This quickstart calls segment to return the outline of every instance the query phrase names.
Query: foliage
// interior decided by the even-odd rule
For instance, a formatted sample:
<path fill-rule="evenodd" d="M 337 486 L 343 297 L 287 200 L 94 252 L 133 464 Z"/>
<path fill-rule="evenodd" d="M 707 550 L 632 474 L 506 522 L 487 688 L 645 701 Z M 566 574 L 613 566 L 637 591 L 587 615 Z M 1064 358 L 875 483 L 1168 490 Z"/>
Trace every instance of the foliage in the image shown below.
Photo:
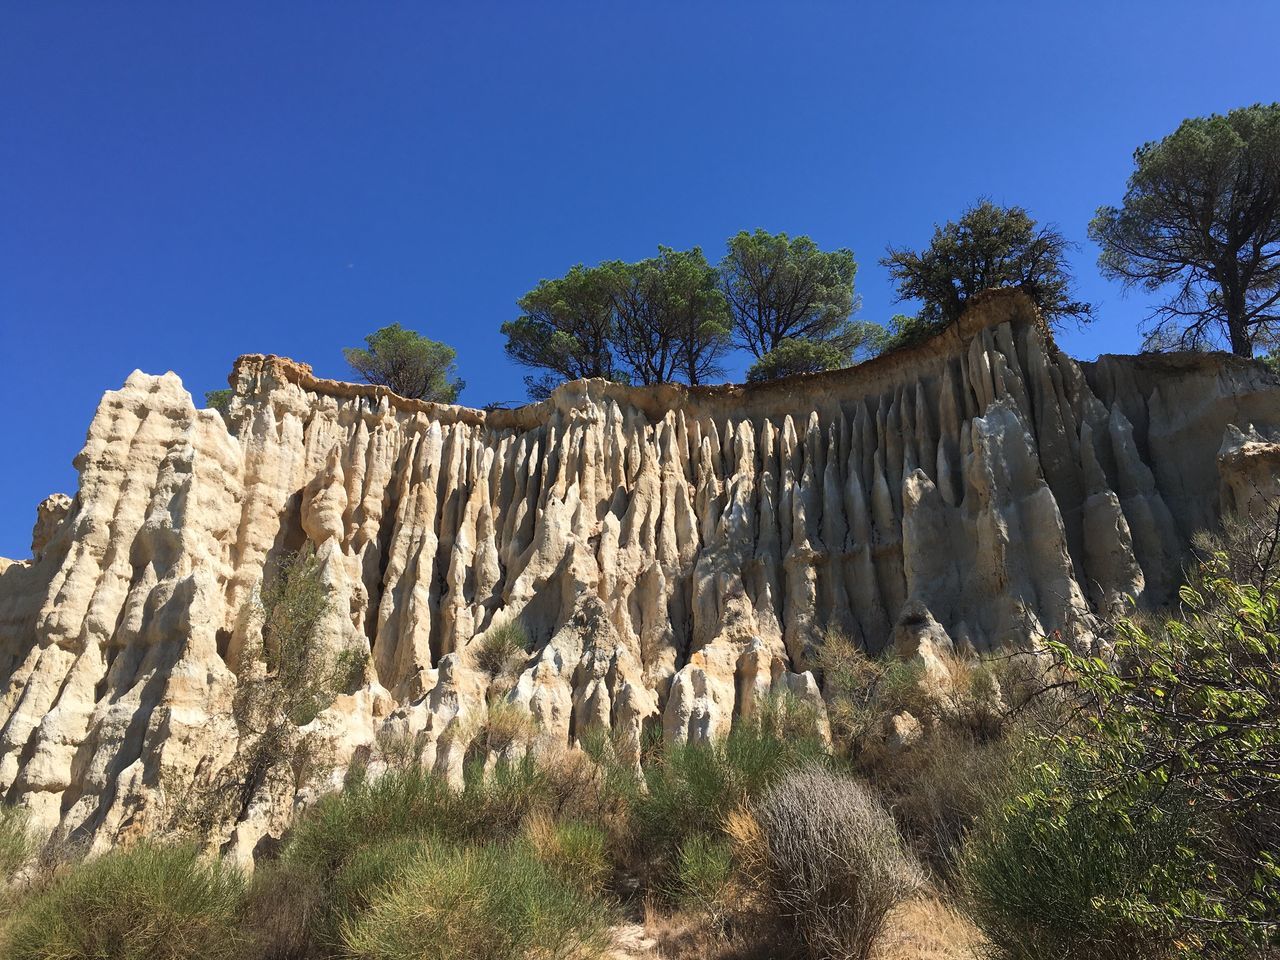
<path fill-rule="evenodd" d="M 702 834 L 693 834 L 678 847 L 675 871 L 675 887 L 672 898 L 682 904 L 702 911 L 716 924 L 723 914 L 731 906 L 729 902 L 735 879 L 735 866 L 732 848 L 727 840 Z"/>
<path fill-rule="evenodd" d="M 1090 774 L 1065 753 L 1054 756 L 1054 761 L 1031 769 L 1015 798 L 984 818 L 971 834 L 962 866 L 969 913 L 990 941 L 989 956 L 1003 960 L 1048 960 L 1066 955 L 1083 960 L 1137 960 L 1173 957 L 1173 933 L 1157 916 L 1136 916 L 1153 899 L 1169 898 L 1171 883 L 1195 882 L 1194 874 L 1170 878 L 1158 865 L 1168 862 L 1183 864 L 1178 855 L 1180 833 L 1192 824 L 1164 816 L 1159 808 L 1081 805 L 1092 789 Z"/>
<path fill-rule="evenodd" d="M 307 724 L 332 702 L 336 695 L 358 679 L 363 667 L 363 651 L 356 649 L 334 655 L 329 652 L 322 627 L 331 607 L 331 600 L 319 561 L 311 546 L 283 557 L 275 564 L 275 576 L 261 589 L 258 615 L 261 621 L 262 655 L 267 671 L 261 698 L 248 694 L 245 707 L 261 710 L 259 699 L 266 699 L 274 714 L 280 714 L 296 727 Z"/>
<path fill-rule="evenodd" d="M 1101 248 L 1099 263 L 1105 276 L 1154 292 L 1169 288 L 1172 296 L 1148 318 L 1149 342 L 1172 342 L 1181 347 L 1197 349 L 1225 340 L 1236 355 L 1252 356 L 1256 347 L 1273 347 L 1280 315 L 1280 103 L 1239 108 L 1226 114 L 1185 120 L 1171 135 L 1138 148 L 1121 207 L 1101 206 L 1090 226 L 1090 236 Z"/>
<path fill-rule="evenodd" d="M 679 381 L 696 385 L 721 374 L 720 361 L 730 344 L 730 325 L 727 304 L 717 285 L 717 275 L 698 247 L 684 252 L 660 246 L 659 256 L 634 263 L 612 260 L 594 267 L 574 266 L 564 278 L 545 280 L 518 302 L 525 315 L 503 326 L 509 355 L 523 365 L 551 372 L 539 379 L 525 378 L 531 397 L 545 398 L 561 380 L 594 377 L 646 385 Z"/>
<path fill-rule="evenodd" d="M 608 944 L 607 915 L 598 901 L 584 895 L 542 863 L 528 844 L 518 842 L 459 848 L 437 843 L 427 843 L 393 884 L 377 889 L 368 908 L 343 924 L 342 934 L 347 955 L 370 960 L 459 960 L 483 957 L 487 960 L 520 960 L 532 955 L 549 958 L 581 958 L 603 955 Z"/>
<path fill-rule="evenodd" d="M 748 369 L 747 382 L 759 382 L 799 374 L 820 372 L 847 367 L 856 355 L 877 352 L 884 337 L 884 329 L 872 323 L 850 321 L 844 325 L 840 333 L 830 340 L 820 341 L 786 338 L 778 346 L 758 360 Z"/>
<path fill-rule="evenodd" d="M 529 650 L 529 637 L 522 624 L 517 621 L 511 621 L 491 628 L 481 635 L 475 647 L 474 656 L 476 664 L 480 669 L 493 676 L 516 671 Z"/>
<path fill-rule="evenodd" d="M 974 851 L 970 867 L 979 923 L 998 944 L 1017 932 L 1021 946 L 1003 954 L 1011 958 L 1041 956 L 1039 944 L 1080 942 L 1080 956 L 1246 956 L 1255 945 L 1280 937 L 1280 629 L 1280 512 L 1272 505 L 1266 522 L 1229 524 L 1225 543 L 1203 560 L 1182 592 L 1179 614 L 1152 625 L 1130 620 L 1119 623 L 1112 658 L 1079 655 L 1060 642 L 1051 644 L 1077 709 L 1077 723 L 1045 743 L 1047 757 L 1030 785 L 1007 803 Z M 1028 891 L 1024 899 L 1009 898 L 1018 883 Z"/>
<path fill-rule="evenodd" d="M 833 744 L 838 752 L 848 755 L 860 753 L 882 713 L 876 704 L 876 692 L 885 672 L 885 664 L 867 656 L 855 642 L 842 632 L 831 630 L 826 633 L 815 657 L 831 727 Z"/>
<path fill-rule="evenodd" d="M 256 864 L 246 895 L 243 916 L 245 947 L 237 960 L 317 960 L 327 955 L 321 936 L 329 921 L 325 912 L 328 907 L 323 888 L 311 871 L 296 864 L 267 860 Z"/>
<path fill-rule="evenodd" d="M 168 847 L 145 843 L 123 851 L 114 851 L 84 863 L 26 902 L 5 935 L 5 955 L 13 960 L 214 960 L 236 957 L 240 944 L 239 921 L 244 882 L 238 873 L 214 860 L 203 860 L 193 846 Z"/>
<path fill-rule="evenodd" d="M 232 709 L 240 734 L 234 759 L 182 794 L 175 817 L 177 825 L 207 838 L 222 824 L 242 819 L 258 791 L 273 778 L 289 775 L 297 782 L 308 780 L 323 761 L 320 737 L 298 731 L 316 718 L 339 694 L 359 682 L 368 656 L 356 647 L 333 653 L 322 630 L 330 607 L 329 593 L 312 548 L 281 557 L 249 615 L 258 628 L 248 631 L 261 642 L 251 640 L 242 651 L 240 673 Z"/>
<path fill-rule="evenodd" d="M 365 338 L 367 349 L 347 348 L 342 352 L 351 368 L 368 383 L 385 386 L 402 397 L 444 403 L 454 403 L 466 384 L 456 376 L 456 350 L 443 343 L 431 340 L 414 331 L 405 329 L 397 323 L 379 329 Z"/>
<path fill-rule="evenodd" d="M 964 211 L 958 220 L 935 228 L 929 247 L 919 252 L 890 247 L 881 261 L 897 284 L 899 301 L 918 300 L 922 305 L 918 321 L 895 333 L 917 335 L 957 321 L 975 295 L 990 288 L 1013 286 L 1026 292 L 1050 322 L 1091 320 L 1092 306 L 1074 299 L 1065 255 L 1073 247 L 1053 225 L 1039 226 L 1021 206 L 1001 207 L 984 198 Z"/>
<path fill-rule="evenodd" d="M 227 417 L 234 394 L 232 390 L 227 388 L 205 392 L 205 398 L 206 406 L 210 409 L 216 410 L 225 418 Z"/>
<path fill-rule="evenodd" d="M 527 819 L 523 831 L 523 837 L 540 862 L 563 881 L 585 894 L 594 895 L 602 892 L 611 870 L 607 852 L 607 837 L 599 826 L 579 820 L 556 821 L 546 814 L 535 814 Z"/>
<path fill-rule="evenodd" d="M 903 848 L 891 815 L 863 784 L 815 765 L 791 772 L 762 795 L 751 807 L 765 840 L 764 874 L 779 913 L 791 922 L 812 958 L 868 958 L 890 911 L 922 885 L 921 873 Z"/>
<path fill-rule="evenodd" d="M 730 345 L 730 323 L 728 307 L 722 292 L 717 287 L 717 273 L 707 262 L 700 248 L 682 252 L 660 246 L 658 257 L 632 263 L 611 260 L 598 268 L 612 299 L 614 319 L 611 343 L 619 359 L 627 366 L 633 384 L 659 384 L 678 380 L 696 386 L 722 374 L 720 360 Z"/>
<path fill-rule="evenodd" d="M 939 328 L 918 315 L 895 314 L 891 319 L 877 345 L 879 353 L 883 354 L 920 343 L 936 334 Z"/>
<path fill-rule="evenodd" d="M 503 756 L 515 745 L 528 744 L 536 733 L 537 727 L 535 718 L 524 706 L 500 699 L 488 704 L 482 722 L 472 745 L 472 750 Z"/>
<path fill-rule="evenodd" d="M 521 317 L 502 325 L 501 331 L 507 338 L 505 348 L 511 359 L 524 366 L 549 372 L 539 377 L 527 376 L 525 381 L 530 397 L 544 400 L 561 381 L 585 378 L 598 378 L 626 382 L 625 372 L 616 366 L 611 346 L 615 332 L 612 295 L 606 276 L 598 269 L 575 265 L 563 278 L 540 281 L 536 288 L 519 299 L 518 305 L 522 312 Z"/>
<path fill-rule="evenodd" d="M 718 837 L 727 813 L 759 794 L 789 770 L 825 756 L 825 746 L 813 728 L 803 732 L 792 725 L 788 706 L 764 708 L 756 717 L 741 720 L 727 736 L 715 741 L 672 745 L 650 759 L 644 770 L 644 790 L 633 796 L 635 831 L 644 841 L 650 869 L 660 881 L 673 872 L 680 847 L 693 836 Z"/>
<path fill-rule="evenodd" d="M 848 319 L 855 308 L 854 281 L 857 266 L 849 249 L 824 252 L 807 236 L 791 238 L 786 233 L 772 234 L 759 229 L 751 233 L 743 231 L 728 240 L 727 253 L 720 266 L 721 286 L 730 308 L 737 342 L 759 360 L 776 351 L 787 340 L 849 348 L 855 345 Z"/>
<path fill-rule="evenodd" d="M 0 885 L 12 879 L 35 853 L 35 843 L 30 831 L 28 814 L 26 810 L 6 803 L 0 803 Z"/>

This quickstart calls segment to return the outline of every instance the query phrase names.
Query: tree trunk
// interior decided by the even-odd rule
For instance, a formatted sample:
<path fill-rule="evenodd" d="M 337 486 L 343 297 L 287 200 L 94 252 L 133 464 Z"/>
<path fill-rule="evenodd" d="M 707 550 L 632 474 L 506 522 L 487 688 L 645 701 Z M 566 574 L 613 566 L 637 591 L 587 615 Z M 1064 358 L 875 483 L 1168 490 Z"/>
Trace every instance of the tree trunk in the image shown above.
<path fill-rule="evenodd" d="M 1246 358 L 1253 358 L 1253 344 L 1249 328 L 1244 318 L 1244 311 L 1243 306 L 1237 307 L 1233 304 L 1228 310 L 1228 316 L 1227 321 L 1231 350 L 1234 355 Z"/>
<path fill-rule="evenodd" d="M 1231 350 L 1234 355 L 1247 358 L 1253 358 L 1253 344 L 1250 330 L 1247 321 L 1246 301 L 1243 292 L 1238 292 L 1235 284 L 1222 283 L 1223 297 L 1226 309 L 1226 318 Z"/>

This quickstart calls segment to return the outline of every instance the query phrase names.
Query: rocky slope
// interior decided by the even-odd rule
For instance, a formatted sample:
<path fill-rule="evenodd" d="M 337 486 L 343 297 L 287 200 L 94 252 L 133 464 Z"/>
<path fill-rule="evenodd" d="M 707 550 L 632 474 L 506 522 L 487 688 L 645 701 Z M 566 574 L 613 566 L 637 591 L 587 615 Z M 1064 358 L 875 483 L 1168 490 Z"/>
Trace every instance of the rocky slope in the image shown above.
<path fill-rule="evenodd" d="M 335 745 L 331 785 L 353 759 L 378 763 L 379 745 L 395 739 L 445 774 L 457 778 L 488 698 L 502 696 L 537 719 L 534 749 L 571 744 L 589 728 L 607 728 L 632 747 L 653 727 L 675 741 L 722 733 L 765 692 L 784 690 L 821 703 L 810 661 L 826 629 L 846 630 L 872 652 L 926 629 L 973 648 L 1033 644 L 1047 633 L 1088 645 L 1096 621 L 1130 596 L 1151 607 L 1173 597 L 1190 534 L 1275 484 L 1280 418 L 1280 382 L 1257 366 L 1221 355 L 1111 357 L 1079 364 L 1054 349 L 1026 298 L 996 290 L 939 338 L 854 369 L 755 386 L 630 388 L 597 381 L 570 382 L 541 404 L 488 412 L 402 400 L 382 389 L 315 379 L 307 367 L 277 357 L 245 356 L 236 363 L 229 417 L 196 408 L 177 376 L 136 373 L 102 400 L 76 464 L 82 481 L 74 500 L 57 494 L 39 506 L 30 561 L 0 564 L 0 787 L 42 825 L 102 847 L 158 824 L 176 786 L 232 757 L 239 735 L 231 707 L 256 627 L 245 611 L 275 557 L 312 543 L 334 600 L 325 634 L 337 651 L 355 643 L 370 652 L 369 679 L 311 724 Z M 293 804 L 328 784 L 304 783 L 262 791 L 226 837 L 242 859 L 287 822 Z M 535 647 L 514 685 L 498 691 L 473 661 L 483 635 L 517 619 Z"/>

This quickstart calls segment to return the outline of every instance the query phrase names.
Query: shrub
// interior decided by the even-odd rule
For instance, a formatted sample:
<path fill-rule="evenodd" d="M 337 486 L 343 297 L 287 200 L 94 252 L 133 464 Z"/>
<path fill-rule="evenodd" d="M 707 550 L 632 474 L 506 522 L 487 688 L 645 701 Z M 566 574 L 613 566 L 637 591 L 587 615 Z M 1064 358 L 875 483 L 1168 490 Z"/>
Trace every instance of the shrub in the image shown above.
<path fill-rule="evenodd" d="M 215 410 L 225 418 L 229 417 L 230 406 L 234 396 L 234 391 L 228 388 L 218 389 L 219 390 L 206 391 L 204 395 L 207 408 Z"/>
<path fill-rule="evenodd" d="M 905 851 L 891 816 L 867 788 L 858 782 L 811 765 L 787 775 L 758 799 L 751 809 L 764 837 L 766 850 L 764 872 L 780 914 L 790 922 L 812 958 L 854 958 L 866 960 L 890 910 L 916 891 L 923 882 L 918 867 Z"/>
<path fill-rule="evenodd" d="M 885 669 L 884 663 L 870 658 L 846 634 L 829 630 L 817 652 L 817 665 L 820 672 L 824 697 L 826 701 L 833 743 L 838 752 L 848 755 L 859 752 L 874 729 L 882 713 L 875 705 L 875 693 Z"/>
<path fill-rule="evenodd" d="M 172 793 L 177 796 L 172 825 L 205 840 L 223 825 L 240 821 L 263 786 L 287 777 L 295 787 L 321 774 L 332 762 L 328 745 L 318 734 L 303 734 L 299 729 L 314 720 L 338 695 L 361 681 L 369 659 L 363 649 L 354 645 L 342 651 L 332 651 L 323 627 L 333 605 L 320 562 L 310 546 L 280 558 L 258 601 L 248 607 L 247 614 L 260 628 L 261 640 L 248 643 L 242 654 L 233 710 L 240 736 L 233 759 L 191 784 L 175 784 Z"/>
<path fill-rule="evenodd" d="M 475 644 L 474 659 L 477 666 L 492 676 L 518 673 L 526 658 L 529 647 L 529 637 L 520 621 L 512 621 L 495 627 L 482 634 Z"/>
<path fill-rule="evenodd" d="M 1280 511 L 1274 503 L 1265 515 L 1228 523 L 1221 541 L 1199 539 L 1205 555 L 1180 592 L 1181 608 L 1165 620 L 1119 622 L 1111 658 L 1079 655 L 1063 643 L 1049 642 L 1073 722 L 1042 741 L 1046 756 L 1027 783 L 1002 806 L 988 828 L 976 834 L 966 867 L 975 917 L 995 943 L 1000 957 L 1037 958 L 1055 944 L 1081 957 L 1245 957 L 1280 939 L 1280 670 Z"/>
<path fill-rule="evenodd" d="M 562 880 L 585 894 L 596 894 L 603 890 L 611 868 L 606 852 L 606 837 L 604 831 L 596 826 L 578 821 L 557 823 L 543 813 L 529 818 L 524 827 L 524 838 L 540 862 Z"/>
<path fill-rule="evenodd" d="M 17 872 L 24 866 L 34 853 L 34 842 L 29 830 L 29 818 L 26 810 L 7 804 L 0 804 L 0 883 L 12 880 Z"/>
<path fill-rule="evenodd" d="M 1162 866 L 1177 859 L 1176 850 L 1189 824 L 1168 818 L 1151 808 L 1102 812 L 1075 805 L 1072 799 L 1088 782 L 1080 770 L 1065 772 L 1043 764 L 1027 775 L 1032 779 L 1005 804 L 992 811 L 971 834 L 961 867 L 968 912 L 990 941 L 989 956 L 998 960 L 1046 960 L 1067 956 L 1081 960 L 1138 960 L 1173 957 L 1171 929 L 1127 915 L 1136 898 L 1163 897 L 1170 892 L 1160 875 Z"/>
<path fill-rule="evenodd" d="M 247 892 L 244 924 L 247 942 L 242 960 L 311 960 L 324 955 L 322 944 L 328 906 L 323 886 L 314 872 L 304 866 L 276 861 L 268 861 L 257 866 Z"/>
<path fill-rule="evenodd" d="M 684 905 L 704 911 L 710 916 L 713 925 L 717 925 L 727 907 L 728 895 L 735 878 L 735 867 L 732 849 L 726 840 L 697 833 L 682 843 L 677 854 L 676 883 L 673 899 Z"/>
<path fill-rule="evenodd" d="M 6 935 L 6 956 L 14 960 L 215 960 L 234 957 L 241 946 L 239 924 L 244 882 L 238 872 L 201 857 L 193 846 L 169 847 L 145 843 L 125 851 L 113 852 L 80 865 L 25 903 Z"/>
<path fill-rule="evenodd" d="M 825 756 L 824 744 L 815 737 L 783 737 L 767 722 L 758 717 L 738 724 L 726 738 L 712 743 L 691 743 L 668 748 L 645 767 L 645 790 L 637 793 L 634 799 L 635 828 L 647 847 L 649 864 L 660 876 L 671 873 L 682 842 L 695 835 L 714 836 L 720 834 L 725 816 L 738 805 L 758 795 L 791 769 Z"/>
<path fill-rule="evenodd" d="M 360 780 L 348 785 L 342 792 L 326 796 L 304 813 L 294 826 L 283 854 L 284 861 L 315 870 L 322 878 L 332 877 L 360 848 L 389 838 L 444 835 L 455 828 L 454 814 L 459 811 L 458 795 L 441 779 L 415 766 L 405 770 L 391 771 L 373 781 Z"/>
<path fill-rule="evenodd" d="M 1010 770 L 1024 748 L 1020 734 L 993 741 L 980 741 L 967 732 L 939 728 L 911 747 L 892 758 L 882 758 L 867 774 L 870 783 L 892 809 L 902 832 L 916 855 L 929 868 L 933 878 L 944 883 L 952 882 L 968 830 L 995 804 L 1002 802 Z"/>
<path fill-rule="evenodd" d="M 532 714 L 524 706 L 502 700 L 488 705 L 480 728 L 472 746 L 473 750 L 483 750 L 501 756 L 515 745 L 529 743 L 537 731 L 537 724 Z"/>
<path fill-rule="evenodd" d="M 607 912 L 600 902 L 584 895 L 539 861 L 529 844 L 518 843 L 455 848 L 437 844 L 427 845 L 395 883 L 378 891 L 367 911 L 342 925 L 346 953 L 361 960 L 521 960 L 532 955 L 549 958 L 601 956 L 608 945 Z"/>
<path fill-rule="evenodd" d="M 562 792 L 568 788 L 553 774 L 528 759 L 498 766 L 485 777 L 477 765 L 472 768 L 461 791 L 453 789 L 441 778 L 417 766 L 391 771 L 372 781 L 356 780 L 340 793 L 324 797 L 297 821 L 282 854 L 283 865 L 313 879 L 320 892 L 322 921 L 317 935 L 323 943 L 334 945 L 340 924 L 365 910 L 374 891 L 399 876 L 424 848 L 433 844 L 499 841 L 515 837 L 536 812 L 553 818 L 564 809 Z M 585 838 L 568 827 L 559 841 L 577 857 L 585 858 Z"/>

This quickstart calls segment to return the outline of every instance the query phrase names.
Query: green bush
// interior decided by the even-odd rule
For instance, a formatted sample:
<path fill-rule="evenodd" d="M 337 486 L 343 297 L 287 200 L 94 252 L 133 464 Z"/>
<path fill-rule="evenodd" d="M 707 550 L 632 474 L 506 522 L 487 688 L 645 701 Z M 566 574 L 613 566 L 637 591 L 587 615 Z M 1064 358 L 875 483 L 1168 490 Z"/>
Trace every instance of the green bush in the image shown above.
<path fill-rule="evenodd" d="M 579 821 L 556 822 L 545 816 L 535 816 L 526 823 L 524 837 L 541 863 L 565 882 L 586 894 L 595 894 L 602 891 L 611 871 L 611 865 L 608 858 L 606 834 L 600 827 Z"/>
<path fill-rule="evenodd" d="M 975 833 L 965 870 L 975 918 L 987 934 L 997 957 L 1026 960 L 1067 952 L 1085 960 L 1130 957 L 1255 957 L 1259 948 L 1280 941 L 1280 638 L 1280 510 L 1269 509 L 1228 523 L 1220 541 L 1199 541 L 1206 554 L 1180 593 L 1180 610 L 1163 620 L 1122 620 L 1116 628 L 1111 657 L 1079 655 L 1062 643 L 1050 642 L 1072 722 L 1042 741 L 1044 756 L 1027 783 L 1002 805 L 986 828 Z"/>
<path fill-rule="evenodd" d="M 34 843 L 29 830 L 29 818 L 26 810 L 6 804 L 0 804 L 0 882 L 9 882 L 31 857 L 34 852 Z"/>
<path fill-rule="evenodd" d="M 342 792 L 326 796 L 304 814 L 295 825 L 283 853 L 283 860 L 313 869 L 322 877 L 332 877 L 360 848 L 394 838 L 421 837 L 444 834 L 453 829 L 453 815 L 458 809 L 458 797 L 442 779 L 415 766 L 405 770 L 393 771 L 371 781 L 362 779 L 348 785 Z"/>
<path fill-rule="evenodd" d="M 884 662 L 871 658 L 846 634 L 833 630 L 826 633 L 816 655 L 834 748 L 842 755 L 848 756 L 860 752 L 874 732 L 882 714 L 875 702 L 876 691 L 885 670 Z"/>
<path fill-rule="evenodd" d="M 245 947 L 240 960 L 315 960 L 325 955 L 323 930 L 328 921 L 328 901 L 325 890 L 314 872 L 304 866 L 278 861 L 267 861 L 256 866 L 246 897 L 244 913 Z"/>
<path fill-rule="evenodd" d="M 240 919 L 245 884 L 238 872 L 202 857 L 194 847 L 141 844 L 128 850 L 113 852 L 81 864 L 57 880 L 52 887 L 26 901 L 5 935 L 5 956 L 13 960 L 220 960 L 235 957 L 241 948 Z"/>
<path fill-rule="evenodd" d="M 673 899 L 685 906 L 696 908 L 715 916 L 724 911 L 728 894 L 735 879 L 735 866 L 733 852 L 727 840 L 697 833 L 683 842 L 678 850 L 676 870 L 676 882 Z"/>
<path fill-rule="evenodd" d="M 490 629 L 477 640 L 474 651 L 474 658 L 477 666 L 492 676 L 507 674 L 518 673 L 528 655 L 529 637 L 520 621 L 512 621 Z"/>
<path fill-rule="evenodd" d="M 1021 734 L 1010 733 L 998 740 L 986 741 L 975 738 L 971 733 L 943 728 L 934 731 L 910 748 L 890 757 L 881 757 L 871 769 L 859 768 L 893 811 L 898 825 L 918 858 L 930 869 L 932 880 L 947 886 L 954 880 L 967 833 L 992 806 L 1003 802 L 1010 771 L 1025 748 Z"/>
<path fill-rule="evenodd" d="M 710 743 L 691 743 L 670 747 L 656 756 L 644 767 L 645 789 L 633 797 L 634 830 L 644 845 L 645 865 L 659 888 L 669 889 L 681 846 L 693 836 L 714 837 L 722 834 L 725 817 L 744 802 L 760 794 L 792 768 L 826 757 L 824 744 L 815 734 L 801 735 L 776 723 L 777 711 L 764 708 L 757 717 L 739 723 L 726 738 Z"/>
<path fill-rule="evenodd" d="M 530 956 L 557 958 L 601 956 L 608 945 L 607 912 L 597 900 L 583 894 L 540 861 L 531 845 L 518 843 L 457 848 L 439 844 L 427 844 L 394 884 L 381 887 L 367 910 L 342 925 L 342 936 L 346 955 L 364 960 L 520 960 Z"/>
<path fill-rule="evenodd" d="M 298 820 L 282 853 L 283 865 L 307 878 L 318 888 L 320 901 L 316 935 L 320 942 L 335 946 L 339 926 L 362 913 L 375 890 L 399 877 L 425 846 L 441 843 L 457 844 L 498 841 L 516 836 L 535 810 L 556 810 L 558 782 L 551 772 L 529 761 L 499 766 L 482 778 L 477 767 L 471 771 L 462 790 L 453 790 L 443 779 L 417 766 L 390 772 L 374 780 L 356 780 L 340 793 L 325 797 Z"/>
<path fill-rule="evenodd" d="M 988 954 L 998 960 L 1049 960 L 1067 956 L 1081 960 L 1141 960 L 1174 956 L 1172 929 L 1149 913 L 1144 920 L 1132 915 L 1131 908 L 1143 900 L 1164 899 L 1174 892 L 1163 867 L 1178 860 L 1177 850 L 1189 825 L 1152 807 L 1103 810 L 1075 804 L 1073 799 L 1088 789 L 1088 774 L 1067 766 L 1040 765 L 1026 775 L 1030 778 L 1009 802 L 991 811 L 970 835 L 961 869 L 969 914 L 992 943 Z"/>

